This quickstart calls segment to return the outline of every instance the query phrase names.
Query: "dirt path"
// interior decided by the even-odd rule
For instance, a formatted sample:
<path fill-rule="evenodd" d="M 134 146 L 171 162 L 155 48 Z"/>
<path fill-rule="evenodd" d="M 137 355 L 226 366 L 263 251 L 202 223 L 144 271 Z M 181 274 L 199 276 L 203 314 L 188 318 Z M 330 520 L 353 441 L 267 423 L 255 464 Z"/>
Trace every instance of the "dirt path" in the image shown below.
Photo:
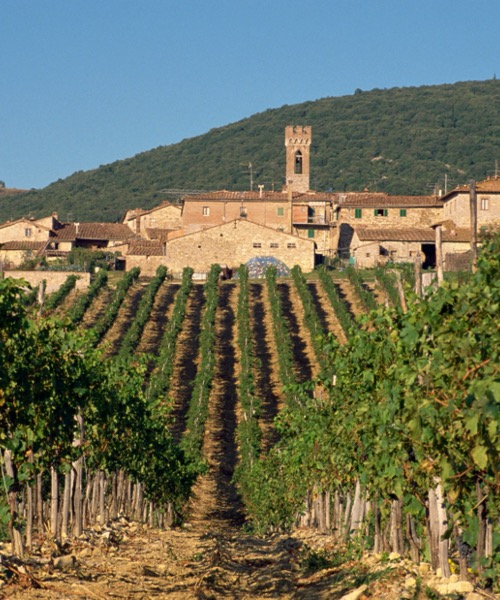
<path fill-rule="evenodd" d="M 293 535 L 279 534 L 260 537 L 246 533 L 230 523 L 219 522 L 207 529 L 202 524 L 181 529 L 150 529 L 122 520 L 112 524 L 103 532 L 91 531 L 67 548 L 74 558 L 74 565 L 66 571 L 57 571 L 39 557 L 35 557 L 4 585 L 0 586 L 0 598 L 16 600 L 130 599 L 213 600 L 223 599 L 244 600 L 280 599 L 285 600 L 341 600 L 351 591 L 358 590 L 357 599 L 366 590 L 365 598 L 396 600 L 403 598 L 426 599 L 427 594 L 407 594 L 403 585 L 407 577 L 417 575 L 406 563 L 382 564 L 373 559 L 353 561 L 332 550 L 331 537 L 304 530 L 296 531 Z M 328 556 L 328 552 L 341 562 L 334 561 L 321 567 L 311 568 L 318 556 Z"/>
<path fill-rule="evenodd" d="M 111 300 L 114 292 L 113 288 L 108 287 L 104 287 L 93 300 L 83 317 L 81 327 L 85 329 L 88 329 L 94 325 L 102 316 L 105 312 L 107 306 Z M 74 297 L 76 302 L 78 296 Z"/>
<path fill-rule="evenodd" d="M 155 300 L 151 313 L 145 327 L 139 344 L 137 348 L 137 353 L 155 353 L 158 349 L 166 325 L 171 315 L 173 308 L 175 297 L 180 285 L 164 282 L 157 294 Z"/>

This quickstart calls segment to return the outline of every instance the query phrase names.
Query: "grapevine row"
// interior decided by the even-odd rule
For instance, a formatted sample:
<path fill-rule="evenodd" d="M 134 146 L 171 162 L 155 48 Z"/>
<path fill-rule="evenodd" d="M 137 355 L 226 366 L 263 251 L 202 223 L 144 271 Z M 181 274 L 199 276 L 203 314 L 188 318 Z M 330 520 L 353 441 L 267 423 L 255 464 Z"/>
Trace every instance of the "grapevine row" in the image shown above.
<path fill-rule="evenodd" d="M 257 395 L 254 374 L 254 352 L 249 307 L 249 288 L 248 269 L 243 264 L 238 271 L 239 292 L 237 317 L 238 323 L 238 342 L 240 353 L 240 370 L 238 392 L 242 415 L 237 430 L 237 436 L 239 444 L 240 459 L 235 478 L 239 483 L 244 497 L 248 495 L 246 480 L 250 474 L 252 467 L 259 455 L 261 442 L 261 431 L 258 420 L 260 415 L 261 401 Z"/>
<path fill-rule="evenodd" d="M 352 267 L 348 267 L 346 270 L 347 275 L 350 282 L 354 288 L 365 310 L 368 312 L 378 309 L 378 305 L 372 293 L 367 290 L 364 285 L 361 277 L 359 271 Z"/>
<path fill-rule="evenodd" d="M 13 551 L 20 556 L 31 545 L 35 523 L 40 536 L 45 535 L 47 523 L 52 536 L 68 535 L 70 529 L 79 536 L 85 519 L 98 518 L 102 524 L 109 514 L 118 515 L 115 493 L 113 503 L 106 503 L 110 482 L 120 479 L 136 496 L 135 507 L 144 507 L 145 498 L 151 503 L 149 509 L 180 506 L 188 496 L 194 475 L 181 450 L 175 446 L 162 415 L 147 403 L 143 390 L 144 364 L 108 360 L 78 332 L 69 331 L 53 320 L 41 318 L 31 322 L 22 304 L 23 291 L 12 279 L 0 281 L 0 385 L 3 403 L 0 419 L 0 448 L 6 476 L 4 480 L 9 506 L 8 518 L 14 546 Z M 99 510 L 90 510 L 85 499 L 91 492 L 98 501 Z M 49 495 L 45 484 L 49 467 L 52 484 Z M 59 488 L 64 478 L 64 502 L 59 502 Z"/>
<path fill-rule="evenodd" d="M 157 270 L 155 276 L 151 279 L 135 313 L 133 320 L 121 342 L 118 356 L 124 359 L 133 355 L 142 335 L 145 326 L 149 318 L 158 291 L 165 280 L 167 273 L 166 266 L 160 265 Z"/>
<path fill-rule="evenodd" d="M 317 272 L 323 288 L 327 294 L 338 320 L 347 338 L 350 336 L 350 332 L 354 325 L 354 321 L 345 304 L 339 295 L 336 287 L 325 268 L 320 267 Z"/>
<path fill-rule="evenodd" d="M 156 369 L 151 376 L 148 391 L 148 399 L 150 403 L 155 403 L 162 400 L 166 395 L 168 391 L 174 367 L 174 360 L 177 341 L 185 316 L 188 297 L 192 286 L 192 280 L 193 270 L 188 267 L 184 269 L 182 276 L 182 282 L 176 296 L 172 314 L 163 334 L 155 363 Z"/>
<path fill-rule="evenodd" d="M 44 307 L 46 311 L 52 311 L 56 309 L 65 299 L 74 288 L 75 288 L 78 277 L 77 275 L 71 274 L 66 279 L 64 283 L 53 293 L 48 297 L 45 303 Z"/>
<path fill-rule="evenodd" d="M 68 312 L 68 316 L 72 324 L 76 325 L 81 322 L 87 309 L 88 309 L 93 300 L 107 283 L 108 279 L 108 274 L 105 269 L 101 269 L 91 283 L 86 293 L 79 296 Z"/>
<path fill-rule="evenodd" d="M 215 345 L 215 319 L 218 302 L 218 285 L 220 270 L 220 265 L 212 265 L 204 287 L 206 301 L 204 314 L 202 319 L 200 339 L 200 361 L 194 384 L 187 416 L 186 429 L 181 445 L 188 457 L 196 463 L 202 463 L 202 447 L 206 420 L 208 413 L 208 404 L 216 362 Z"/>
<path fill-rule="evenodd" d="M 130 287 L 138 280 L 140 273 L 140 267 L 135 267 L 126 273 L 120 280 L 117 285 L 111 301 L 107 306 L 104 314 L 92 328 L 92 338 L 95 346 L 101 341 L 113 324 L 116 318 Z"/>

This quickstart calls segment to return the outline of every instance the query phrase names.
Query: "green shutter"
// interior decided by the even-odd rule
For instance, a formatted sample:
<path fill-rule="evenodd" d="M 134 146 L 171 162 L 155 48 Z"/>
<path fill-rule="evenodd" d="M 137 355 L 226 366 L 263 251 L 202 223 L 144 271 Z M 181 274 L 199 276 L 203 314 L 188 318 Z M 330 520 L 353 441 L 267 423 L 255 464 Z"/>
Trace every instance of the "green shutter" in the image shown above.
<path fill-rule="evenodd" d="M 358 208 L 356 208 L 355 211 L 355 218 L 361 218 L 362 216 L 362 209 Z"/>
<path fill-rule="evenodd" d="M 308 238 L 314 238 L 314 229 L 308 229 Z"/>
<path fill-rule="evenodd" d="M 277 210 L 277 216 L 284 216 L 284 208 L 282 207 L 278 207 Z"/>
<path fill-rule="evenodd" d="M 388 216 L 388 209 L 384 209 L 383 212 L 383 216 Z"/>
<path fill-rule="evenodd" d="M 407 216 L 407 212 L 406 209 L 400 209 L 400 217 L 405 217 Z"/>

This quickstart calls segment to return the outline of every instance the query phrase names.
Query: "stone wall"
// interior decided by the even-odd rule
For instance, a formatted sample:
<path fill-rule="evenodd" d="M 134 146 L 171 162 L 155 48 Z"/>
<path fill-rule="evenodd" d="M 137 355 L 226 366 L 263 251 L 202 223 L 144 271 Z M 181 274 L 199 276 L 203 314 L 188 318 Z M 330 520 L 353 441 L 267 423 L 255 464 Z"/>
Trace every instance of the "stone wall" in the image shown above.
<path fill-rule="evenodd" d="M 25 271 L 13 270 L 4 272 L 4 277 L 11 277 L 15 279 L 23 279 L 35 287 L 39 285 L 41 281 L 46 280 L 46 293 L 49 294 L 57 290 L 66 280 L 69 275 L 75 274 L 79 277 L 76 282 L 76 289 L 80 290 L 88 288 L 90 281 L 90 273 L 77 273 L 61 271 Z"/>
<path fill-rule="evenodd" d="M 44 227 L 37 225 L 35 221 L 23 220 L 22 221 L 16 222 L 0 227 L 0 243 L 15 241 L 40 242 L 48 240 L 49 236 L 49 231 Z"/>
<path fill-rule="evenodd" d="M 375 215 L 376 209 L 372 207 L 357 209 L 361 211 L 361 217 L 356 217 L 356 209 L 349 207 L 341 207 L 339 211 L 339 223 L 350 223 L 353 227 L 360 226 L 367 226 L 381 228 L 424 228 L 429 226 L 434 223 L 443 219 L 443 210 L 440 208 L 386 208 L 387 215 Z M 402 210 L 406 211 L 406 216 L 401 215 Z M 380 209 L 385 208 L 381 205 Z"/>
<path fill-rule="evenodd" d="M 500 194 L 482 193 L 477 192 L 477 221 L 478 227 L 491 225 L 500 224 Z M 470 197 L 469 193 L 458 193 L 445 202 L 444 209 L 444 215 L 445 219 L 454 221 L 457 227 L 470 227 Z"/>
<path fill-rule="evenodd" d="M 180 272 L 186 266 L 190 266 L 197 272 L 207 272 L 212 264 L 226 264 L 231 268 L 235 268 L 253 258 L 259 256 L 272 256 L 281 261 L 291 268 L 297 263 L 306 273 L 314 269 L 314 241 L 285 234 L 263 226 L 243 220 L 238 220 L 230 223 L 199 232 L 184 236 L 168 242 L 166 264 L 171 272 Z M 131 257 L 127 257 L 127 268 Z"/>

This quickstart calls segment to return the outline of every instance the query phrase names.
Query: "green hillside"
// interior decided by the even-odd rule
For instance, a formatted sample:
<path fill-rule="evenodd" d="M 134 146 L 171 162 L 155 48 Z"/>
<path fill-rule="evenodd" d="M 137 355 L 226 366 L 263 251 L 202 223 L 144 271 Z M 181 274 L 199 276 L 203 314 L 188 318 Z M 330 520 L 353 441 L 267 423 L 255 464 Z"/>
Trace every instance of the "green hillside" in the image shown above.
<path fill-rule="evenodd" d="M 471 178 L 482 179 L 494 172 L 496 160 L 500 160 L 500 81 L 490 80 L 413 88 L 361 91 L 349 96 L 322 99 L 270 110 L 173 145 L 164 146 L 85 172 L 78 172 L 43 189 L 11 197 L 0 197 L 0 221 L 30 215 L 38 217 L 56 210 L 62 220 L 119 220 L 127 208 L 149 208 L 172 196 L 160 190 L 169 189 L 249 189 L 250 181 L 248 163 L 252 163 L 254 185 L 262 183 L 269 189 L 282 189 L 285 168 L 284 127 L 289 124 L 311 125 L 313 129 L 311 169 L 311 188 L 320 191 L 331 189 L 338 191 L 369 189 L 392 193 L 419 194 L 431 193 L 435 186 L 442 189 L 447 176 L 448 189 Z"/>

